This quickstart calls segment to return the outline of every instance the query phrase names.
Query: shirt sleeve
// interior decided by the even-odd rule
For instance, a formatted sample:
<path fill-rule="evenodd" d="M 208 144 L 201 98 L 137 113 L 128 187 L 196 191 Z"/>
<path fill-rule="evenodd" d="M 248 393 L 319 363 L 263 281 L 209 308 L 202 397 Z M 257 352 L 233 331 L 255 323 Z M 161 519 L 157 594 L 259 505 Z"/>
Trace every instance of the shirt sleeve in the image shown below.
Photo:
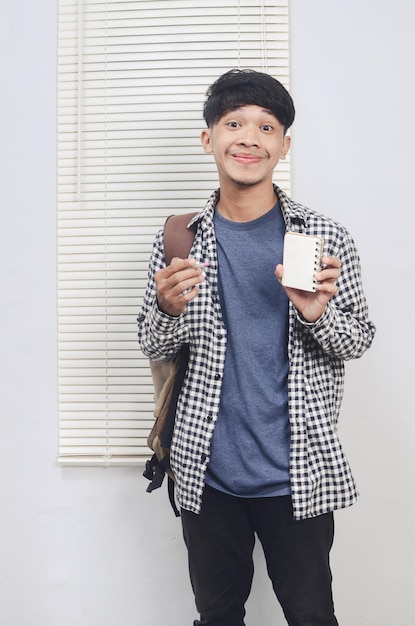
<path fill-rule="evenodd" d="M 169 360 L 179 351 L 182 345 L 188 341 L 188 333 L 183 314 L 177 317 L 170 316 L 159 309 L 157 301 L 155 282 L 154 278 L 156 273 L 165 267 L 163 244 L 163 231 L 159 231 L 155 239 L 148 270 L 148 280 L 142 305 L 138 317 L 138 342 L 143 353 L 152 360 L 159 361 Z"/>
<path fill-rule="evenodd" d="M 376 330 L 374 324 L 368 319 L 368 305 L 363 291 L 360 260 L 356 247 L 349 233 L 345 232 L 338 250 L 329 251 L 342 262 L 340 278 L 338 282 L 338 292 L 329 302 L 322 316 L 314 323 L 308 323 L 297 311 L 297 316 L 300 321 L 308 330 L 324 351 L 329 354 L 345 360 L 361 357 L 370 346 L 373 340 Z"/>

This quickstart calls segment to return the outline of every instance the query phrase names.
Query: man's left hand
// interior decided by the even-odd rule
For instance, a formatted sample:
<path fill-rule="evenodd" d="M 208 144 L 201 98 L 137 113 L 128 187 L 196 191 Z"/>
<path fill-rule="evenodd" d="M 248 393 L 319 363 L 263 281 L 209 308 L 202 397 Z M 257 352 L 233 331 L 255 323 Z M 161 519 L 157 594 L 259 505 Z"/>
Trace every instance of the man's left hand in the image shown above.
<path fill-rule="evenodd" d="M 314 323 L 321 317 L 325 310 L 327 304 L 333 296 L 337 293 L 338 289 L 336 283 L 341 273 L 341 263 L 338 258 L 331 256 L 322 257 L 322 270 L 314 275 L 317 283 L 315 292 L 309 292 L 288 287 L 284 287 L 289 299 L 307 322 Z M 279 264 L 276 268 L 275 273 L 276 278 L 281 282 L 283 274 L 283 265 Z"/>

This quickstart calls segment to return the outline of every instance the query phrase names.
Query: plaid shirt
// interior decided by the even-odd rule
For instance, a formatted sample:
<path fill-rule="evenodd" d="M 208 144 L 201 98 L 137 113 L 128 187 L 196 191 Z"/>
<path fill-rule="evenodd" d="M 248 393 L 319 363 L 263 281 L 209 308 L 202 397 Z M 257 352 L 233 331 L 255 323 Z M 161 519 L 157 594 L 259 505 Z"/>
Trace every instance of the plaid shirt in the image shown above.
<path fill-rule="evenodd" d="M 353 504 L 358 496 L 356 486 L 336 432 L 344 382 L 344 360 L 360 357 L 371 344 L 376 329 L 368 319 L 368 310 L 362 287 L 359 257 L 351 236 L 342 226 L 294 202 L 276 186 L 287 230 L 324 236 L 324 254 L 341 259 L 342 267 L 336 295 L 330 300 L 322 317 L 316 323 L 307 323 L 290 303 L 288 350 L 290 365 L 288 384 L 291 435 L 290 472 L 292 499 L 295 519 L 304 519 Z M 191 346 L 188 370 L 178 405 L 171 451 L 171 465 L 176 477 L 178 501 L 182 507 L 196 513 L 200 511 L 205 473 L 209 462 L 210 444 L 219 408 L 227 339 L 219 302 L 217 258 L 213 216 L 219 193 L 218 189 L 210 198 L 204 210 L 193 219 L 198 222 L 198 228 L 190 255 L 200 261 L 210 261 L 199 293 L 180 317 L 171 317 L 160 311 L 157 305 L 154 278 L 156 272 L 165 267 L 162 230 L 157 235 L 150 264 L 148 285 L 138 319 L 140 348 L 149 358 L 158 361 L 169 360 L 185 342 Z"/>

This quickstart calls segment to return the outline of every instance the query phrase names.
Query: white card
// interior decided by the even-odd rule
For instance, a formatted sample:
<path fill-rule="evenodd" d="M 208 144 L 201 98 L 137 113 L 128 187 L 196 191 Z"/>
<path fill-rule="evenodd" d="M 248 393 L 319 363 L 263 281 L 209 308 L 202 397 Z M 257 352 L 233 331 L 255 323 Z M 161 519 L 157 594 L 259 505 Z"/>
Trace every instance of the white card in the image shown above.
<path fill-rule="evenodd" d="M 284 268 L 282 283 L 285 286 L 307 291 L 315 291 L 317 283 L 315 277 L 316 272 L 319 272 L 321 268 L 321 260 L 323 252 L 323 238 L 319 236 L 308 235 L 299 233 L 287 232 L 284 238 L 283 264 Z"/>

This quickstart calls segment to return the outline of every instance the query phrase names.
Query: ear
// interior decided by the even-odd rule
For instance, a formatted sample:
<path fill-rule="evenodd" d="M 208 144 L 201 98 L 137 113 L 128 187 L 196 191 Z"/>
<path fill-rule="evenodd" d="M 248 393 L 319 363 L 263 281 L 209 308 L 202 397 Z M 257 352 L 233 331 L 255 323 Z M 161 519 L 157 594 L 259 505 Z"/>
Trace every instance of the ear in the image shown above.
<path fill-rule="evenodd" d="M 282 150 L 281 151 L 280 159 L 283 160 L 285 159 L 288 152 L 290 148 L 291 142 L 291 138 L 289 135 L 285 135 L 284 137 Z"/>
<path fill-rule="evenodd" d="M 201 133 L 201 141 L 203 149 L 206 155 L 207 154 L 211 154 L 212 152 L 211 137 L 211 133 L 210 129 L 204 129 Z"/>

